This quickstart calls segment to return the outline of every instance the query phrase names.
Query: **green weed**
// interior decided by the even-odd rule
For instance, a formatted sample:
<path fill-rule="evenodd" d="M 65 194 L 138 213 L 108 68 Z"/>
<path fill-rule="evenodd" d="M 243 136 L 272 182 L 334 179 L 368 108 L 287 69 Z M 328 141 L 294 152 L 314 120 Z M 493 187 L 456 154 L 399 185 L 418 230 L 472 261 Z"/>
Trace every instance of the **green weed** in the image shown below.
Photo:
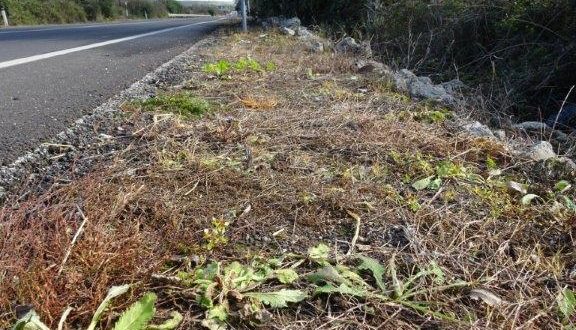
<path fill-rule="evenodd" d="M 181 93 L 159 95 L 155 97 L 142 102 L 142 108 L 147 111 L 155 111 L 173 113 L 177 114 L 187 119 L 200 116 L 210 111 L 211 110 L 211 106 L 209 102 L 201 98 L 195 96 L 187 92 L 179 92 Z"/>
<path fill-rule="evenodd" d="M 221 77 L 229 73 L 233 66 L 231 62 L 227 60 L 220 60 L 219 62 L 206 64 L 202 67 L 202 71 L 208 74 L 213 74 L 219 77 Z"/>

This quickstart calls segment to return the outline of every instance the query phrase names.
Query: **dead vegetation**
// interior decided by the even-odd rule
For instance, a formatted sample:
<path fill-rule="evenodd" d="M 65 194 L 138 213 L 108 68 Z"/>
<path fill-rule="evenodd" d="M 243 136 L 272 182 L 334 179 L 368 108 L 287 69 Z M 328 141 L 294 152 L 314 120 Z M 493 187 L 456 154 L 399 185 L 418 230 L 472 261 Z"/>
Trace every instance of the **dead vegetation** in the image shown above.
<path fill-rule="evenodd" d="M 450 126 L 450 111 L 427 103 L 414 103 L 377 77 L 353 72 L 353 59 L 327 54 L 309 54 L 297 40 L 274 35 L 231 35 L 202 51 L 205 62 L 191 68 L 196 74 L 181 90 L 166 91 L 153 101 L 125 105 L 126 121 L 134 125 L 129 145 L 116 158 L 83 178 L 53 188 L 38 196 L 13 197 L 0 212 L 0 328 L 9 328 L 21 309 L 34 308 L 48 325 L 55 326 L 67 305 L 74 308 L 66 323 L 85 326 L 110 286 L 137 282 L 130 299 L 116 302 L 115 311 L 125 308 L 145 290 L 158 293 L 160 317 L 175 309 L 185 316 L 180 328 L 198 328 L 206 316 L 197 298 L 198 290 L 182 282 L 182 275 L 210 265 L 210 261 L 229 263 L 280 258 L 282 266 L 296 270 L 300 277 L 290 285 L 310 295 L 307 299 L 286 309 L 269 309 L 270 315 L 242 313 L 242 307 L 229 306 L 230 317 L 224 321 L 236 328 L 349 329 L 474 328 L 482 329 L 559 328 L 570 323 L 570 313 L 563 315 L 557 299 L 566 288 L 573 289 L 576 279 L 573 235 L 576 218 L 571 178 L 559 173 L 547 177 L 538 169 L 555 165 L 523 163 L 512 158 L 500 143 L 463 135 Z M 363 295 L 341 290 L 318 292 L 322 285 L 309 279 L 319 267 L 336 266 L 341 275 L 347 268 L 364 277 Z M 376 273 L 357 270 L 358 253 L 378 260 L 383 268 L 380 284 Z M 329 247 L 330 258 L 320 262 L 306 251 L 322 242 Z M 107 313 L 100 325 L 109 329 L 118 314 Z M 259 284 L 270 289 L 280 285 L 268 282 Z M 337 284 L 345 283 L 323 278 L 323 282 Z M 191 109 L 174 109 L 185 103 Z M 75 243 L 73 238 L 83 228 Z"/>

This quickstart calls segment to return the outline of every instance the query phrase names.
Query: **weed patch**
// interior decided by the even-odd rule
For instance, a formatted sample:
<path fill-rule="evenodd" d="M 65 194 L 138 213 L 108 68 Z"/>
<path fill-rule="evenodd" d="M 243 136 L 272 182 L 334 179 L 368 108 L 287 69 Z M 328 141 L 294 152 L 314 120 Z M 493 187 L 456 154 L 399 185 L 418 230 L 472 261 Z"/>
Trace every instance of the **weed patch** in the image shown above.
<path fill-rule="evenodd" d="M 173 113 L 188 119 L 200 116 L 209 112 L 212 108 L 209 102 L 201 98 L 185 92 L 179 92 L 181 93 L 167 94 L 162 94 L 147 100 L 141 103 L 142 107 L 145 111 L 153 111 L 169 113 Z"/>

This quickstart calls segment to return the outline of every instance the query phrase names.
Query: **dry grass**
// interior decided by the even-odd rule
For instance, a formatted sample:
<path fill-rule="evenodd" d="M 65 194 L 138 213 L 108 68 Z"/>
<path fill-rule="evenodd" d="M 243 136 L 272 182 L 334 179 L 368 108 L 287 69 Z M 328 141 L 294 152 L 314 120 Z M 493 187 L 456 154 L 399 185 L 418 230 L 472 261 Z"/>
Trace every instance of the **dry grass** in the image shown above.
<path fill-rule="evenodd" d="M 439 110 L 432 105 L 414 103 L 393 91 L 380 78 L 352 73 L 353 59 L 327 54 L 309 54 L 297 40 L 274 35 L 263 37 L 252 35 L 228 35 L 217 45 L 201 50 L 207 63 L 223 59 L 232 61 L 248 56 L 263 63 L 273 61 L 278 68 L 273 72 L 232 74 L 232 79 L 207 79 L 199 64 L 193 68 L 197 75 L 185 87 L 186 91 L 209 101 L 217 111 L 200 119 L 184 120 L 171 115 L 156 115 L 131 106 L 126 107 L 134 127 L 130 145 L 113 160 L 85 177 L 37 196 L 8 202 L 1 211 L 0 284 L 0 327 L 5 329 L 14 318 L 16 305 L 31 305 L 53 326 L 67 305 L 75 307 L 69 323 L 85 324 L 111 284 L 139 282 L 139 290 L 151 289 L 164 294 L 161 309 L 178 309 L 186 314 L 183 328 L 197 328 L 201 312 L 194 302 L 150 280 L 152 273 L 176 271 L 166 265 L 177 256 L 200 256 L 222 260 L 278 255 L 289 251 L 302 252 L 321 241 L 345 254 L 356 225 L 349 212 L 362 217 L 358 249 L 386 263 L 395 258 L 399 273 L 407 277 L 435 260 L 450 280 L 464 280 L 471 284 L 465 289 L 423 292 L 414 299 L 428 303 L 436 311 L 454 315 L 450 322 L 397 306 L 334 296 L 309 300 L 292 309 L 274 312 L 274 321 L 264 328 L 309 329 L 376 329 L 446 328 L 511 329 L 557 328 L 561 326 L 555 298 L 561 288 L 576 284 L 570 272 L 576 263 L 573 250 L 574 212 L 550 212 L 550 193 L 559 177 L 546 177 L 535 171 L 534 166 L 513 160 L 501 144 L 460 134 L 447 122 L 427 123 L 426 117 Z M 208 251 L 203 233 L 214 217 L 231 221 L 227 234 L 228 244 Z M 525 207 L 505 185 L 511 180 L 531 184 L 530 190 L 548 201 Z M 439 190 L 416 191 L 410 184 L 435 173 L 442 165 L 449 169 Z M 469 298 L 471 288 L 485 288 L 505 301 L 497 308 Z M 58 271 L 82 220 L 77 207 L 88 217 L 87 225 L 58 276 Z M 499 177 L 489 177 L 488 156 L 504 171 Z M 252 327 L 238 322 L 237 328 Z"/>

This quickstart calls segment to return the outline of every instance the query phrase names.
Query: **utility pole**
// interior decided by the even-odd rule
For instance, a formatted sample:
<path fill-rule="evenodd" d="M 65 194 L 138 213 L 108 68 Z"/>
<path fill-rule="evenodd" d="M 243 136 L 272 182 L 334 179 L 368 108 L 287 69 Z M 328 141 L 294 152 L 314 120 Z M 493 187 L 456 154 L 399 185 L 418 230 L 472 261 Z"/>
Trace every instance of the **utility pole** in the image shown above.
<path fill-rule="evenodd" d="M 246 0 L 240 0 L 241 2 L 242 20 L 243 31 L 246 32 L 248 31 L 247 24 L 247 11 Z"/>
<path fill-rule="evenodd" d="M 9 25 L 9 23 L 6 12 L 4 8 L 5 7 L 0 7 L 0 14 L 2 18 L 4 26 L 8 27 Z"/>

